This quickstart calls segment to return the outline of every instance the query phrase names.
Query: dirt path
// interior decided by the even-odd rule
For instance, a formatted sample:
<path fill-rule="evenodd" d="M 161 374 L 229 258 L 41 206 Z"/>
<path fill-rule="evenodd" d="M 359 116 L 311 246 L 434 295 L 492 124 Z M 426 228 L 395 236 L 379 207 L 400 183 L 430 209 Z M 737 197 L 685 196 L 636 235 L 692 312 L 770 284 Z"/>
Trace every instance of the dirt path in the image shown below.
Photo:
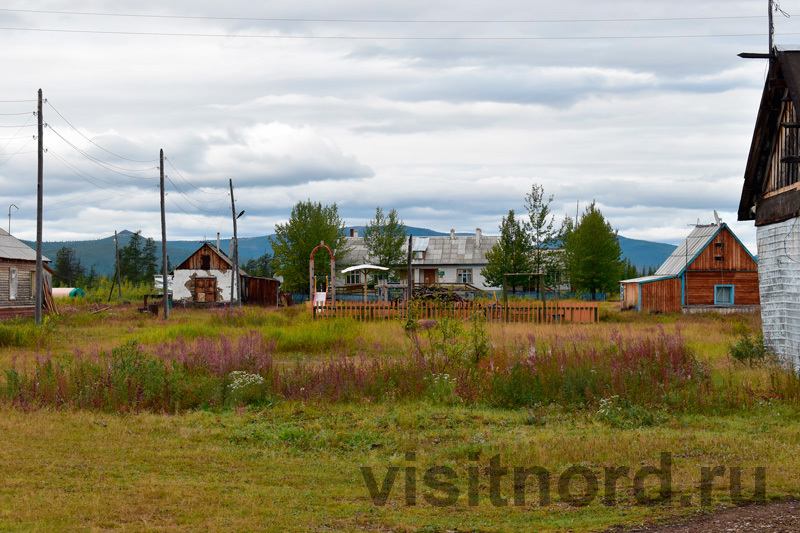
<path fill-rule="evenodd" d="M 630 529 L 616 528 L 611 530 L 607 533 L 692 533 L 696 532 L 711 533 L 734 533 L 757 532 L 780 533 L 800 533 L 800 500 L 790 500 L 780 502 L 733 508 L 694 518 L 682 522 L 671 524 L 640 526 Z"/>

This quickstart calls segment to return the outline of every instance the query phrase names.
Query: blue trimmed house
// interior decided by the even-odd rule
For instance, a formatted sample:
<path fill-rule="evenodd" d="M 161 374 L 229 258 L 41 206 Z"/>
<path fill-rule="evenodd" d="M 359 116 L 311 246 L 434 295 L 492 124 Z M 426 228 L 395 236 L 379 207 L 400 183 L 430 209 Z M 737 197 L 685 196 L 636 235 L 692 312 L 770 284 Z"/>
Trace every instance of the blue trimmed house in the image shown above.
<path fill-rule="evenodd" d="M 759 303 L 758 266 L 756 260 L 725 223 L 698 225 L 652 276 L 620 281 L 621 309 L 649 312 L 695 312 L 714 311 L 725 312 L 757 309 Z"/>

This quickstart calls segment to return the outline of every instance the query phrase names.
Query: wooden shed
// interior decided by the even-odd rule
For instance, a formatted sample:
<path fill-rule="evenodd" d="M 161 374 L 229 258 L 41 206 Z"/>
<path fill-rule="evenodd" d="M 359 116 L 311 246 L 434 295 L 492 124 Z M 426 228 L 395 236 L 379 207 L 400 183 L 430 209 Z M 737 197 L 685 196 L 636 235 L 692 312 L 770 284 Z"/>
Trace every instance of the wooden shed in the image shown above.
<path fill-rule="evenodd" d="M 800 264 L 800 111 L 800 48 L 775 47 L 769 54 L 769 64 L 748 158 L 738 213 L 738 220 L 755 220 L 757 237 L 762 324 L 765 342 L 770 349 L 800 367 Z"/>
<path fill-rule="evenodd" d="M 217 247 L 209 243 L 204 243 L 201 247 L 173 270 L 173 301 L 189 301 L 201 303 L 230 302 L 235 293 L 231 289 L 237 285 L 232 274 L 233 263 L 231 259 Z M 239 269 L 240 277 L 246 276 L 245 272 Z"/>
<path fill-rule="evenodd" d="M 16 317 L 33 317 L 35 313 L 35 299 L 36 251 L 31 248 L 5 231 L 0 228 L 0 320 Z M 43 306 L 48 308 L 48 301 L 52 302 L 49 293 L 52 283 L 51 279 L 53 271 L 47 265 L 43 265 L 45 277 L 43 300 Z M 44 261 L 50 261 L 46 257 L 42 257 Z"/>
<path fill-rule="evenodd" d="M 274 278 L 250 276 L 248 275 L 243 277 L 242 283 L 244 290 L 243 301 L 248 304 L 266 307 L 278 307 L 278 302 L 280 281 Z"/>
<path fill-rule="evenodd" d="M 696 226 L 689 235 L 652 276 L 620 281 L 621 309 L 651 312 L 676 312 L 728 311 L 754 309 L 759 305 L 758 268 L 756 260 L 725 223 Z"/>

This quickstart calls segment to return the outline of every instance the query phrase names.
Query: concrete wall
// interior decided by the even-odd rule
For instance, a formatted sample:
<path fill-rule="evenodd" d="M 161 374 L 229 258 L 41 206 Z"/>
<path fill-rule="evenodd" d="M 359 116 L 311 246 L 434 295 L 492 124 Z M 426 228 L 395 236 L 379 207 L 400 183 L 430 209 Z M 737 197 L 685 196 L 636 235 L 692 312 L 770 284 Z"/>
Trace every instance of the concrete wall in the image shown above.
<path fill-rule="evenodd" d="M 800 218 L 795 218 L 779 223 L 757 227 L 758 265 L 762 321 L 765 340 L 768 346 L 778 354 L 793 362 L 796 367 L 800 367 Z"/>
<path fill-rule="evenodd" d="M 174 271 L 173 284 L 173 300 L 192 300 L 193 296 L 189 288 L 191 278 L 193 274 L 200 277 L 217 277 L 217 301 L 226 302 L 231 302 L 231 290 L 232 274 L 231 270 L 224 271 L 218 270 L 194 270 L 183 269 Z"/>

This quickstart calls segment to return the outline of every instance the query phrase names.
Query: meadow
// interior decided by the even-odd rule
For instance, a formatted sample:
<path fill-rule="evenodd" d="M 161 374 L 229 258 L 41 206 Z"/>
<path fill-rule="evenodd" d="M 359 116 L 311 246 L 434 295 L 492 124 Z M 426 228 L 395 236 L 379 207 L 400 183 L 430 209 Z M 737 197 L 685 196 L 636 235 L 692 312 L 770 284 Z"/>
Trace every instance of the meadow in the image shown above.
<path fill-rule="evenodd" d="M 601 309 L 601 323 L 544 325 L 486 323 L 480 320 L 443 321 L 438 328 L 423 330 L 398 321 L 362 322 L 340 319 L 313 320 L 305 309 L 173 309 L 169 321 L 137 313 L 133 306 L 118 305 L 106 310 L 87 304 L 70 307 L 38 328 L 29 321 L 11 321 L 0 325 L 1 530 L 27 531 L 123 529 L 137 531 L 253 530 L 298 531 L 592 531 L 690 515 L 756 499 L 777 499 L 799 494 L 800 378 L 760 349 L 758 315 L 642 315 L 617 312 L 611 303 Z"/>

